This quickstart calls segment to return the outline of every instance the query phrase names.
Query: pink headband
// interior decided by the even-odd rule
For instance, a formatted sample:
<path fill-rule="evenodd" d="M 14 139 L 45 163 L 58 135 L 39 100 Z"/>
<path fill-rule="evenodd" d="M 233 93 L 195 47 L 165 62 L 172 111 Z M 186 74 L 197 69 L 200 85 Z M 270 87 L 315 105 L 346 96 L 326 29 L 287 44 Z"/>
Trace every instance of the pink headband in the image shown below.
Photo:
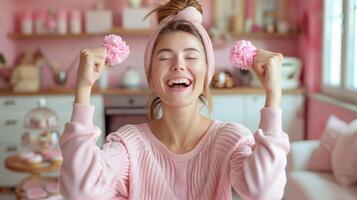
<path fill-rule="evenodd" d="M 202 15 L 196 8 L 192 7 L 187 7 L 176 14 L 165 18 L 166 19 L 162 20 L 156 29 L 151 35 L 147 44 L 145 51 L 145 56 L 144 60 L 145 70 L 148 81 L 149 81 L 152 55 L 155 43 L 159 34 L 163 28 L 167 26 L 170 22 L 174 21 L 183 20 L 190 22 L 196 29 L 200 35 L 202 39 L 204 45 L 208 67 L 207 74 L 207 79 L 208 83 L 210 83 L 214 73 L 214 54 L 212 44 L 209 36 L 205 28 L 201 25 L 202 21 Z"/>

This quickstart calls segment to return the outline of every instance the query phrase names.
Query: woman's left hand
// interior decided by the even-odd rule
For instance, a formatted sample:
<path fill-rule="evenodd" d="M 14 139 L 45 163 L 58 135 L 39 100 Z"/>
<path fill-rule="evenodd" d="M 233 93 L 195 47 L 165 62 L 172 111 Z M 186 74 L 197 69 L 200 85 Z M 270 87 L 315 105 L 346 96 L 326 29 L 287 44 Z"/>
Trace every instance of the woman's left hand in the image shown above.
<path fill-rule="evenodd" d="M 266 98 L 265 107 L 279 107 L 281 98 L 281 70 L 283 58 L 282 54 L 259 49 L 254 59 L 254 64 L 253 69 L 264 88 L 266 93 Z"/>

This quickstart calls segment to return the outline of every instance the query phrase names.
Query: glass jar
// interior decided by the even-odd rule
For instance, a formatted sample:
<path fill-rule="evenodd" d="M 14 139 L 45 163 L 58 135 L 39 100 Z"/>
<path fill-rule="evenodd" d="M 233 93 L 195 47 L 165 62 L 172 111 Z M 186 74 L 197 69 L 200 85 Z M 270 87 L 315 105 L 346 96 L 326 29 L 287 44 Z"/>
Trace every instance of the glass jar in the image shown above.
<path fill-rule="evenodd" d="M 27 11 L 23 13 L 21 17 L 21 33 L 25 35 L 29 35 L 33 34 L 33 24 L 32 13 L 31 11 Z"/>
<path fill-rule="evenodd" d="M 47 18 L 47 13 L 43 11 L 37 11 L 35 15 L 35 21 L 34 26 L 35 24 L 35 30 L 36 34 L 46 34 L 47 32 L 46 22 Z"/>
<path fill-rule="evenodd" d="M 67 34 L 68 30 L 67 29 L 67 11 L 65 10 L 59 10 L 57 13 L 57 18 L 58 22 L 57 31 L 58 34 Z"/>
<path fill-rule="evenodd" d="M 70 24 L 69 22 L 70 28 L 70 33 L 73 34 L 79 34 L 83 31 L 81 29 L 82 23 L 81 18 L 81 14 L 80 10 L 72 10 L 70 14 Z"/>
<path fill-rule="evenodd" d="M 44 98 L 40 98 L 37 103 L 38 104 L 37 108 L 33 109 L 25 115 L 24 127 L 27 128 L 25 132 L 22 136 L 21 141 L 23 148 L 37 152 L 45 150 L 49 150 L 58 148 L 58 142 L 59 138 L 58 125 L 59 120 L 57 114 L 51 109 L 46 107 L 46 101 Z"/>

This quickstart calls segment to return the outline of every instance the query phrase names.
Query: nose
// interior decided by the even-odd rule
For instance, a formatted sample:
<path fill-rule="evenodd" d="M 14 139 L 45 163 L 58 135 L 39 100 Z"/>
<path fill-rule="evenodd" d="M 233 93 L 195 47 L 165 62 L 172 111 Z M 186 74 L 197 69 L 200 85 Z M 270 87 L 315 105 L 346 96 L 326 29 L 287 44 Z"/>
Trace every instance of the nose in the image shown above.
<path fill-rule="evenodd" d="M 184 68 L 186 68 L 182 65 L 174 64 L 176 65 L 172 65 L 174 66 L 170 69 L 173 71 L 184 71 Z"/>
<path fill-rule="evenodd" d="M 185 69 L 185 65 L 182 59 L 178 57 L 178 58 L 175 59 L 175 62 L 174 62 L 172 67 L 171 68 L 172 71 L 184 71 Z"/>

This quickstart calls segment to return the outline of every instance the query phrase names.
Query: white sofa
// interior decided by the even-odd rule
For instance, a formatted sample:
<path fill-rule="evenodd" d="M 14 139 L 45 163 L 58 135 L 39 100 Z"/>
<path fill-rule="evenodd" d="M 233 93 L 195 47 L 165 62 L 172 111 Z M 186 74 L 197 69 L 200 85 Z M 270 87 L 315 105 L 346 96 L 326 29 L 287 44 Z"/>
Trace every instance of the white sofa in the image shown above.
<path fill-rule="evenodd" d="M 307 165 L 311 156 L 312 152 L 318 147 L 320 141 L 314 140 L 310 140 L 308 141 L 303 141 L 293 142 L 291 145 L 291 151 L 288 156 L 287 171 L 287 184 L 285 189 L 284 200 L 357 200 L 357 184 L 349 187 L 344 187 L 340 185 L 336 182 L 332 173 L 324 173 L 315 171 L 311 171 L 307 170 Z"/>

